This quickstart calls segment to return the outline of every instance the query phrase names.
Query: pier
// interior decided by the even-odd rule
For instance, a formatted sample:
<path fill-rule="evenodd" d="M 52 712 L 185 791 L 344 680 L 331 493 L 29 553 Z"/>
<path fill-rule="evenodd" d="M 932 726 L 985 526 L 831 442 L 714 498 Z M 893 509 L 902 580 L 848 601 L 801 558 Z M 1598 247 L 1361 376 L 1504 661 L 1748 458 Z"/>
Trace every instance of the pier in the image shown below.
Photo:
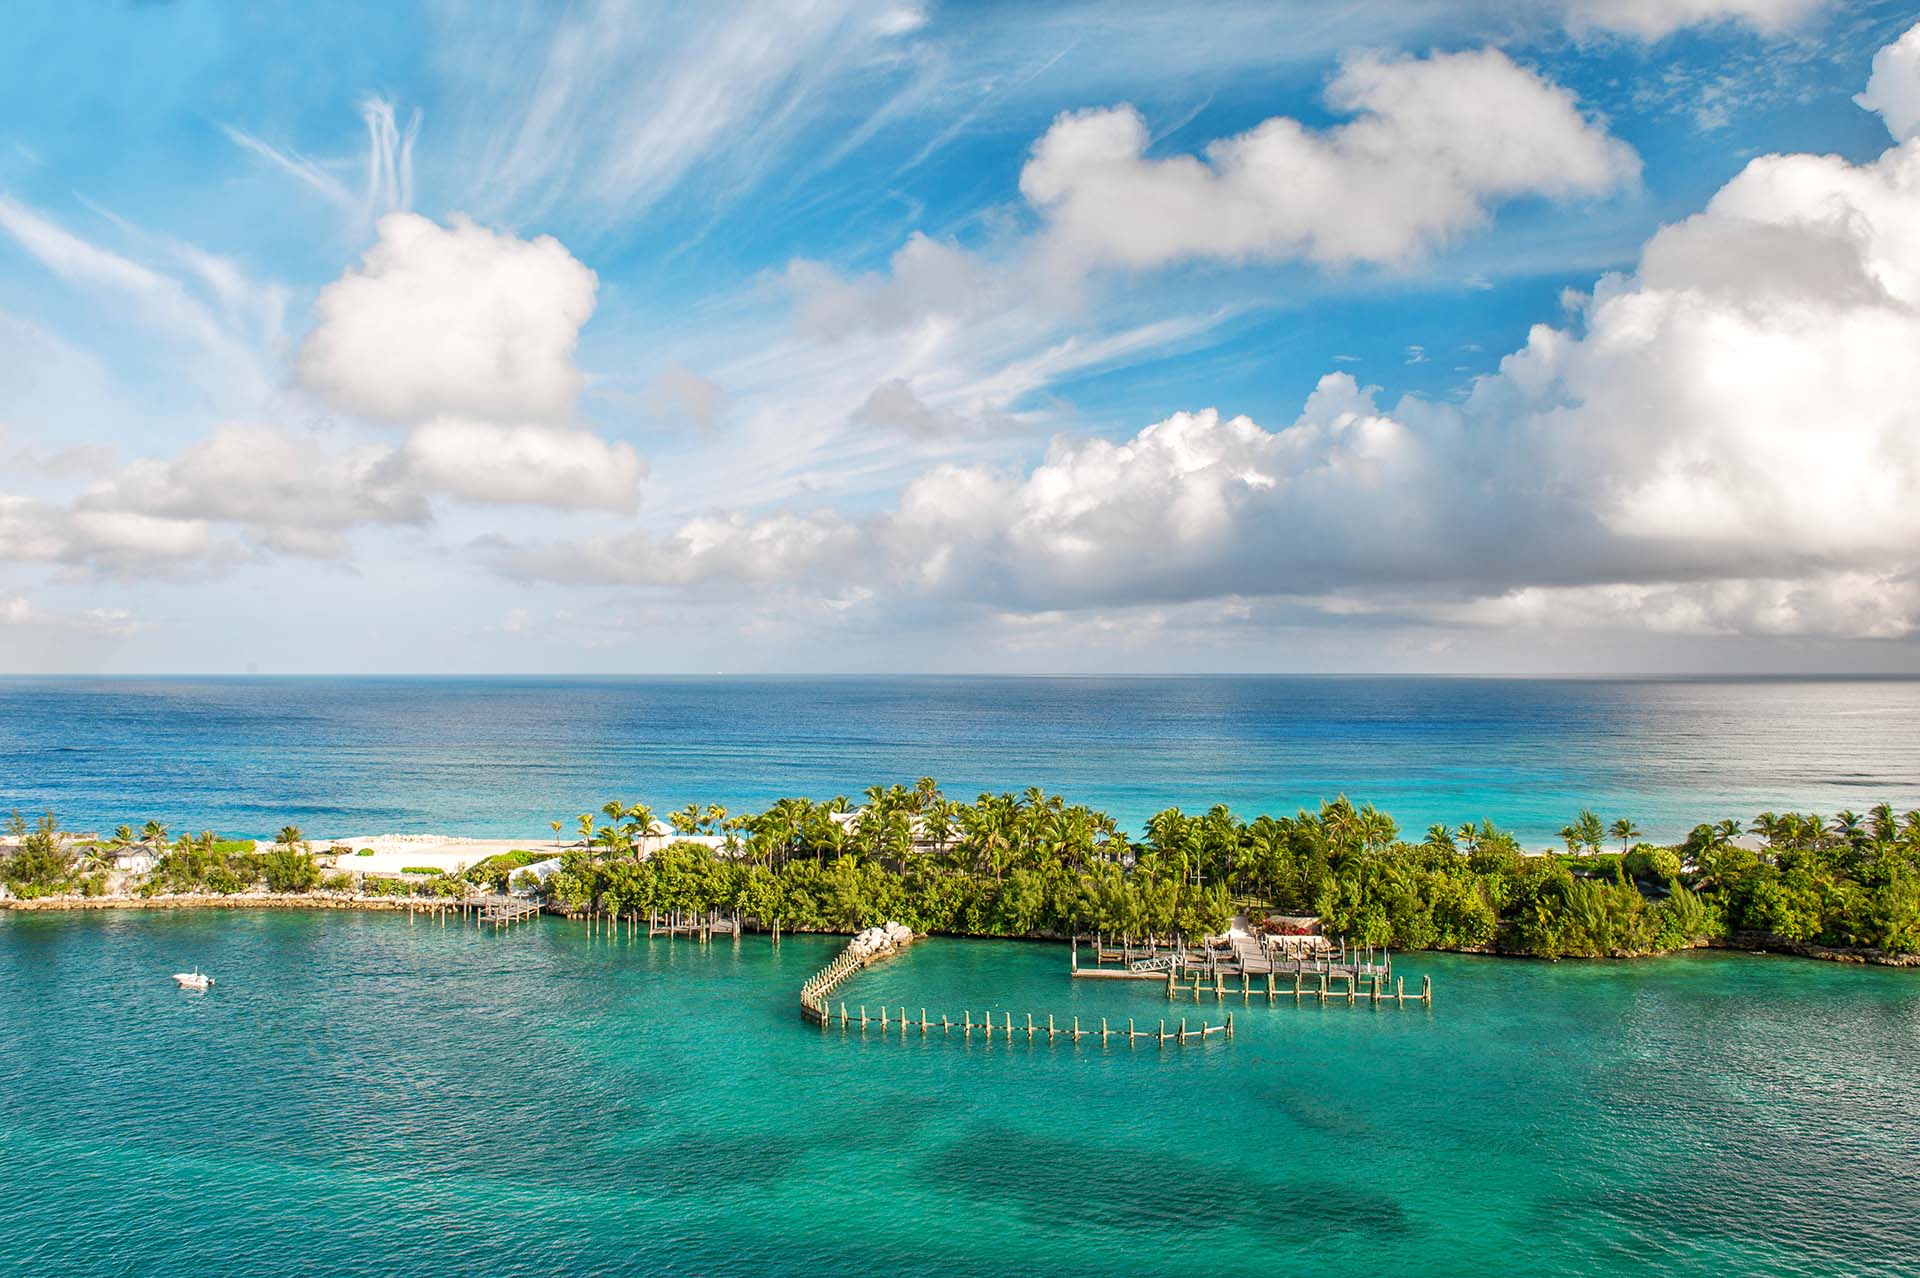
<path fill-rule="evenodd" d="M 525 922 L 537 916 L 541 911 L 541 905 L 532 899 L 501 895 L 489 895 L 476 899 L 478 924 L 508 927 Z"/>
<path fill-rule="evenodd" d="M 1139 1029 L 1135 1019 L 1129 1019 L 1124 1030 L 1113 1026 L 1102 1016 L 1098 1029 L 1083 1027 L 1078 1016 L 1059 1022 L 1053 1014 L 1021 1013 L 1022 1023 L 1016 1023 L 1013 1012 L 984 1012 L 977 1021 L 969 1008 L 958 1020 L 943 1012 L 936 1020 L 923 1005 L 916 1020 L 903 1005 L 895 1011 L 884 1004 L 872 1015 L 864 1004 L 852 1009 L 844 1000 L 836 1007 L 830 996 L 840 985 L 872 963 L 900 952 L 907 942 L 890 943 L 880 948 L 864 948 L 858 939 L 801 986 L 800 999 L 802 1018 L 826 1031 L 836 1023 L 844 1031 L 858 1028 L 863 1035 L 871 1031 L 905 1041 L 916 1027 L 922 1040 L 938 1031 L 942 1037 L 971 1041 L 976 1033 L 989 1044 L 997 1037 L 1009 1043 L 1024 1034 L 1026 1041 L 1067 1042 L 1074 1044 L 1097 1038 L 1103 1046 L 1118 1038 L 1131 1047 L 1145 1040 L 1161 1047 L 1231 1040 L 1234 1032 L 1233 1012 L 1229 1011 L 1221 1024 L 1204 1019 L 1194 1028 L 1186 1016 L 1173 1023 L 1161 1018 L 1155 1028 Z"/>
<path fill-rule="evenodd" d="M 1069 970 L 1075 979 L 1149 980 L 1164 983 L 1168 1000 L 1187 998 L 1197 1002 L 1210 993 L 1217 1003 L 1236 996 L 1245 1003 L 1262 996 L 1270 1005 L 1284 998 L 1359 1003 L 1431 1006 L 1431 979 L 1423 975 L 1418 993 L 1407 993 L 1404 978 L 1394 977 L 1390 953 L 1368 947 L 1349 951 L 1343 940 L 1337 947 L 1324 936 L 1261 936 L 1237 934 L 1188 947 L 1181 941 L 1123 939 L 1116 949 L 1105 937 L 1072 938 Z M 1084 939 L 1090 946 L 1095 965 L 1082 968 L 1079 954 Z"/>
<path fill-rule="evenodd" d="M 997 1037 L 1009 1042 L 1023 1036 L 1028 1043 L 1037 1041 L 1078 1043 L 1083 1039 L 1097 1039 L 1104 1045 L 1117 1038 L 1130 1046 L 1144 1040 L 1162 1046 L 1202 1043 L 1211 1038 L 1232 1039 L 1234 1031 L 1233 1013 L 1229 1010 L 1221 1023 L 1202 1020 L 1194 1027 L 1185 1016 L 1174 1022 L 1160 1018 L 1156 1028 L 1138 1029 L 1136 1020 L 1130 1017 L 1124 1029 L 1110 1026 L 1108 1017 L 1101 1017 L 1098 1028 L 1082 1027 L 1079 1016 L 1060 1024 L 1052 1014 L 1022 1013 L 1023 1023 L 1016 1023 L 1013 1013 L 984 1013 L 977 1021 L 968 1010 L 959 1021 L 943 1014 L 935 1020 L 923 1006 L 915 1018 L 904 1005 L 890 1018 L 890 1008 L 884 1005 L 871 1014 L 865 1004 L 852 1011 L 843 1001 L 835 1015 L 830 1008 L 821 1028 L 836 1022 L 843 1029 L 857 1028 L 864 1034 L 871 1030 L 887 1036 L 897 1032 L 904 1041 L 915 1028 L 923 1039 L 935 1032 L 971 1039 L 977 1032 L 986 1043 Z"/>
<path fill-rule="evenodd" d="M 648 913 L 648 938 L 686 936 L 707 944 L 715 934 L 739 938 L 742 928 L 739 912 L 714 910 L 694 912 L 652 910 Z"/>

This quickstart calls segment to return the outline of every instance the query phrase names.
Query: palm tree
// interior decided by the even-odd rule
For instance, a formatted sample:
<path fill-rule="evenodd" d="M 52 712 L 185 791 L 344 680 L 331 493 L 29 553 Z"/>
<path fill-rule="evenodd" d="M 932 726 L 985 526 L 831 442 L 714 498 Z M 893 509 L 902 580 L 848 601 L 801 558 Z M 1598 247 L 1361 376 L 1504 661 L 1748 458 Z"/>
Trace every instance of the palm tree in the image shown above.
<path fill-rule="evenodd" d="M 1835 815 L 1830 827 L 1832 833 L 1842 839 L 1850 846 L 1857 848 L 1865 839 L 1862 819 L 1858 814 L 1848 810 L 1844 810 Z"/>
<path fill-rule="evenodd" d="M 1478 850 L 1481 832 L 1477 824 L 1471 821 L 1463 823 L 1459 828 L 1458 835 L 1460 840 L 1465 846 L 1468 852 L 1472 853 Z"/>
<path fill-rule="evenodd" d="M 1434 824 L 1427 830 L 1424 846 L 1435 850 L 1456 853 L 1458 849 L 1452 832 L 1446 824 Z"/>
<path fill-rule="evenodd" d="M 1898 822 L 1890 803 L 1883 802 L 1878 804 L 1871 810 L 1870 817 L 1873 840 L 1877 843 L 1890 844 L 1896 841 L 1898 836 Z"/>
<path fill-rule="evenodd" d="M 557 819 L 553 819 L 549 823 L 554 835 L 554 842 L 557 847 L 560 843 L 564 828 L 564 821 Z"/>
<path fill-rule="evenodd" d="M 1613 822 L 1610 828 L 1611 837 L 1621 840 L 1623 855 L 1627 850 L 1630 842 L 1641 837 L 1642 832 L 1631 820 L 1623 817 Z"/>
<path fill-rule="evenodd" d="M 593 842 L 604 849 L 604 856 L 608 859 L 623 857 L 631 853 L 638 860 L 637 848 L 627 830 L 621 826 L 611 824 L 598 828 L 593 837 Z"/>
<path fill-rule="evenodd" d="M 625 821 L 630 828 L 628 847 L 637 866 L 643 861 L 644 840 L 654 835 L 656 821 L 651 807 L 644 803 L 636 802 L 623 808 L 616 804 L 607 805 L 621 810 L 611 818 L 614 822 Z"/>
<path fill-rule="evenodd" d="M 140 842 L 147 846 L 157 854 L 166 842 L 168 834 L 167 827 L 159 821 L 150 819 L 143 825 L 140 836 Z"/>
<path fill-rule="evenodd" d="M 1605 839 L 1605 829 L 1601 820 L 1591 809 L 1582 809 L 1575 824 L 1580 836 L 1580 841 L 1590 854 L 1596 854 L 1600 851 Z"/>
<path fill-rule="evenodd" d="M 303 831 L 296 825 L 287 825 L 280 830 L 275 841 L 277 845 L 292 849 L 305 841 Z"/>
<path fill-rule="evenodd" d="M 1816 851 L 1825 847 L 1828 840 L 1826 819 L 1819 813 L 1810 813 L 1800 818 L 1800 823 L 1798 839 L 1807 849 Z"/>

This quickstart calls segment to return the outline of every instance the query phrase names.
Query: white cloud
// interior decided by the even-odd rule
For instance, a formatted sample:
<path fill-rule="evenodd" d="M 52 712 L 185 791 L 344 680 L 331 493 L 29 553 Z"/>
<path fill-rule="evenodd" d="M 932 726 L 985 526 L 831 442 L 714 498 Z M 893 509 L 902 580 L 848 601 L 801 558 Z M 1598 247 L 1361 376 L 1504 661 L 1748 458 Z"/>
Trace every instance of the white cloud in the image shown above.
<path fill-rule="evenodd" d="M 1577 587 L 1524 587 L 1499 596 L 1425 610 L 1434 619 L 1475 626 L 1644 631 L 1671 635 L 1813 637 L 1901 639 L 1920 631 L 1920 581 L 1909 575 L 1842 572 L 1802 579 L 1742 579 L 1693 584 L 1623 584 Z"/>
<path fill-rule="evenodd" d="M 1321 614 L 1382 624 L 1630 626 L 1659 633 L 1907 637 L 1920 611 L 1920 143 L 1920 139 L 1859 165 L 1834 156 L 1772 155 L 1753 160 L 1698 213 L 1655 234 L 1632 275 L 1603 277 L 1561 328 L 1542 324 L 1457 406 L 1409 398 L 1386 410 L 1346 373 L 1325 376 L 1295 422 L 1279 431 L 1210 410 L 1176 414 L 1125 439 L 1061 436 L 1030 472 L 942 464 L 904 487 L 892 512 L 833 527 L 833 555 L 766 550 L 737 531 L 782 525 L 736 516 L 728 555 L 673 555 L 673 571 L 624 567 L 658 553 L 582 555 L 565 543 L 524 550 L 514 566 L 523 574 L 690 584 L 713 580 L 769 580 L 876 591 L 878 617 L 912 606 L 1092 612 L 1223 599 L 1287 599 Z"/>
<path fill-rule="evenodd" d="M 570 418 L 583 379 L 571 360 L 580 330 L 594 309 L 597 277 L 549 235 L 529 241 L 486 229 L 456 214 L 446 228 L 418 215 L 393 212 L 379 221 L 379 238 L 356 267 L 322 290 L 314 306 L 318 321 L 299 354 L 299 373 L 305 384 L 352 411 L 408 423 L 446 413 L 500 422 L 557 422 Z"/>
<path fill-rule="evenodd" d="M 255 403 L 267 393 L 268 383 L 261 338 L 270 346 L 275 333 L 238 333 L 179 279 L 88 240 L 5 195 L 0 195 L 0 230 L 73 288 L 124 300 L 150 331 L 169 343 L 187 342 L 208 357 L 204 380 L 224 393 L 235 387 L 241 400 Z M 246 328 L 257 329 L 259 319 L 275 317 L 280 303 L 276 290 L 254 288 L 226 264 L 177 241 L 165 240 L 171 252 L 190 259 L 196 273 L 216 291 L 223 306 L 238 305 L 249 313 Z M 120 219 L 111 219 L 130 232 L 144 234 Z"/>
<path fill-rule="evenodd" d="M 701 431 L 711 431 L 719 425 L 726 405 L 726 396 L 718 384 L 678 363 L 669 362 L 654 378 L 649 388 L 649 398 L 657 409 L 678 413 Z"/>
<path fill-rule="evenodd" d="M 77 503 L 81 510 L 131 512 L 172 520 L 215 520 L 266 529 L 343 530 L 370 523 L 425 523 L 430 516 L 424 497 L 396 482 L 388 446 L 362 445 L 333 453 L 317 439 L 264 427 L 224 425 L 169 460 L 140 459 L 98 483 Z"/>
<path fill-rule="evenodd" d="M 1896 141 L 1905 141 L 1920 136 L 1920 24 L 1916 24 L 1898 40 L 1880 50 L 1873 59 L 1871 75 L 1866 90 L 1854 98 L 1857 104 L 1880 115 Z"/>
<path fill-rule="evenodd" d="M 0 495 L 0 560 L 91 566 L 107 572 L 127 572 L 164 568 L 171 564 L 205 558 L 215 550 L 205 520 L 178 520 L 125 511 L 71 509 L 18 496 Z"/>
<path fill-rule="evenodd" d="M 1789 29 L 1825 6 L 1826 0 L 1561 0 L 1566 24 L 1577 34 L 1594 29 L 1631 35 L 1646 40 L 1655 40 L 1684 28 L 1723 23 L 1740 23 L 1767 34 Z"/>
<path fill-rule="evenodd" d="M 803 514 L 785 513 L 755 519 L 739 513 L 695 517 L 662 541 L 641 532 L 569 542 L 528 545 L 496 544 L 486 547 L 498 569 L 510 577 L 541 580 L 655 586 L 698 587 L 714 581 L 741 584 L 798 584 L 803 590 L 810 579 L 835 576 L 862 544 L 859 528 L 830 511 Z"/>
<path fill-rule="evenodd" d="M 421 487 L 478 502 L 540 505 L 561 508 L 598 508 L 630 512 L 638 505 L 638 485 L 646 469 L 632 447 L 585 430 L 501 424 L 440 417 L 415 429 L 395 458 L 394 475 Z"/>
<path fill-rule="evenodd" d="M 411 210 L 413 193 L 413 150 L 421 124 L 421 114 L 416 108 L 403 129 L 399 124 L 393 101 L 371 94 L 360 102 L 360 113 L 368 138 L 363 191 L 357 195 L 325 165 L 288 148 L 280 148 L 239 127 L 223 123 L 220 127 L 231 142 L 284 172 L 347 215 L 351 227 L 363 228 L 385 213 Z"/>
<path fill-rule="evenodd" d="M 55 563 L 118 574 L 152 566 L 215 566 L 237 559 L 244 550 L 316 558 L 342 558 L 350 551 L 346 535 L 367 526 L 426 526 L 434 519 L 430 498 L 449 496 L 472 502 L 633 511 L 644 466 L 630 447 L 582 430 L 437 419 L 413 430 L 404 444 L 331 442 L 323 436 L 243 424 L 224 425 L 170 458 L 141 458 L 96 479 L 76 500 L 66 505 L 0 495 L 0 560 Z M 215 539 L 216 525 L 238 533 L 240 541 Z"/>
<path fill-rule="evenodd" d="M 971 419 L 935 408 L 922 399 L 905 378 L 891 378 L 877 386 L 854 411 L 852 419 L 859 426 L 930 440 L 948 439 L 990 427 L 1005 426 L 1009 419 L 998 411 L 985 420 Z"/>
<path fill-rule="evenodd" d="M 51 612 L 37 606 L 23 595 L 0 596 L 0 627 L 41 630 L 65 635 L 121 637 L 138 633 L 146 628 L 126 609 L 92 608 L 75 613 Z"/>
<path fill-rule="evenodd" d="M 1149 158 L 1147 122 L 1128 106 L 1064 114 L 1035 145 L 1019 181 L 1022 194 L 1043 214 L 1048 249 L 1073 265 L 1148 268 L 1191 259 L 1228 261 L 1306 259 L 1331 265 L 1406 261 L 1489 219 L 1492 205 L 1528 195 L 1559 199 L 1603 195 L 1635 179 L 1639 161 L 1631 149 L 1582 115 L 1571 93 L 1489 49 L 1419 59 L 1363 57 L 1347 62 L 1327 90 L 1328 106 L 1355 119 L 1321 132 L 1278 116 L 1243 134 L 1210 143 L 1204 157 Z"/>
<path fill-rule="evenodd" d="M 487 91 L 478 100 L 508 102 L 510 113 L 485 119 L 487 162 L 475 187 L 476 197 L 537 214 L 569 195 L 608 222 L 639 215 L 698 175 L 700 199 L 710 201 L 742 188 L 804 130 L 845 106 L 834 90 L 875 93 L 894 80 L 904 41 L 925 21 L 916 8 L 872 0 L 838 0 L 802 5 L 763 1 L 709 6 L 652 5 L 632 0 L 591 0 L 568 10 L 543 48 L 529 49 L 525 27 L 508 19 L 492 25 L 463 10 L 458 17 L 460 44 L 479 48 L 489 27 L 500 45 L 473 68 Z"/>

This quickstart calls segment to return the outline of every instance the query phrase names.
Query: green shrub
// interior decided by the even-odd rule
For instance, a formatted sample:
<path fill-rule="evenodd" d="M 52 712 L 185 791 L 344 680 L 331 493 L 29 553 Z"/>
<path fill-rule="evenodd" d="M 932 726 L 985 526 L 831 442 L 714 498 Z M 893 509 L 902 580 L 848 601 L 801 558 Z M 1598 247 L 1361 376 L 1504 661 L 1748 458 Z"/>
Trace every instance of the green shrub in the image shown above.
<path fill-rule="evenodd" d="M 417 866 L 413 867 L 402 867 L 400 873 L 411 875 L 438 875 L 444 872 L 438 867 L 429 867 Z"/>
<path fill-rule="evenodd" d="M 237 873 L 223 865 L 214 867 L 207 872 L 204 879 L 204 888 L 213 894 L 226 895 L 242 892 L 248 884 Z"/>
<path fill-rule="evenodd" d="M 495 891 L 504 890 L 513 872 L 527 865 L 547 858 L 542 853 L 516 849 L 486 858 L 468 868 L 462 877 L 475 884 L 488 887 Z"/>
<path fill-rule="evenodd" d="M 319 890 L 333 892 L 351 892 L 354 888 L 354 877 L 351 872 L 339 871 L 322 875 L 317 885 Z"/>
<path fill-rule="evenodd" d="M 1636 846 L 1625 856 L 1624 865 L 1626 872 L 1635 879 L 1670 883 L 1679 878 L 1682 868 L 1679 855 L 1671 848 L 1642 844 Z"/>
<path fill-rule="evenodd" d="M 1702 897 L 1682 886 L 1675 886 L 1670 896 L 1652 906 L 1649 913 L 1653 942 L 1656 948 L 1663 950 L 1680 949 L 1718 937 L 1724 930 L 1716 913 Z"/>
<path fill-rule="evenodd" d="M 316 859 L 312 854 L 298 848 L 282 845 L 278 845 L 261 859 L 262 876 L 269 890 L 280 893 L 295 893 L 309 891 L 320 878 L 320 868 Z"/>
<path fill-rule="evenodd" d="M 362 848 L 354 854 L 359 857 L 370 857 L 376 855 L 374 849 L 368 848 Z"/>

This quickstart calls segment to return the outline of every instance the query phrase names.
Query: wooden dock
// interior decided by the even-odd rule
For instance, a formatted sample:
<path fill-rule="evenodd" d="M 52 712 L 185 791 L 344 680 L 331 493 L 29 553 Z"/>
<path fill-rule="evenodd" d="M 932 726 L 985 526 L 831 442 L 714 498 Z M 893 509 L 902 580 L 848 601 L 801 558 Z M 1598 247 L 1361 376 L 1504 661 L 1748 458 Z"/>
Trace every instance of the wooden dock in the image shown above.
<path fill-rule="evenodd" d="M 490 895 L 476 899 L 478 925 L 493 925 L 497 927 L 510 927 L 527 921 L 539 915 L 542 907 L 538 902 L 525 898 L 502 895 Z"/>
<path fill-rule="evenodd" d="M 715 935 L 730 936 L 737 941 L 743 931 L 738 911 L 708 911 L 692 912 L 655 910 L 649 912 L 647 934 L 650 939 L 657 936 L 687 936 L 704 944 L 710 942 Z"/>
<path fill-rule="evenodd" d="M 917 1020 L 902 1006 L 896 1015 L 884 1005 L 874 1015 L 862 1004 L 855 1010 L 842 1000 L 836 1008 L 830 996 L 844 982 L 876 960 L 899 951 L 889 950 L 863 956 L 848 948 L 803 984 L 800 993 L 802 1017 L 824 1031 L 836 1024 L 844 1031 L 859 1029 L 863 1035 L 874 1030 L 886 1037 L 897 1031 L 903 1042 L 916 1026 L 922 1039 L 938 1031 L 943 1038 L 957 1036 L 969 1042 L 977 1032 L 984 1042 L 992 1042 L 996 1036 L 1009 1043 L 1023 1034 L 1028 1042 L 1079 1042 L 1096 1038 L 1104 1046 L 1117 1039 L 1131 1046 L 1146 1040 L 1159 1046 L 1200 1044 L 1214 1038 L 1224 1041 L 1233 1039 L 1233 1014 L 1229 1010 L 1223 1023 L 1201 1020 L 1197 1028 L 1190 1028 L 1188 1018 L 1183 1017 L 1171 1028 L 1163 1018 L 1155 1029 L 1139 1029 L 1131 1018 L 1124 1029 L 1112 1027 L 1104 1016 L 1098 1028 L 1082 1027 L 1078 1016 L 1059 1023 L 1053 1014 L 1022 1013 L 1024 1024 L 1015 1023 L 1014 1014 L 986 1012 L 977 1021 L 968 1009 L 958 1021 L 943 1013 L 936 1019 L 922 1006 Z"/>
<path fill-rule="evenodd" d="M 1076 979 L 1150 980 L 1164 983 L 1169 1001 L 1189 996 L 1197 1002 L 1210 992 L 1217 1002 L 1236 996 L 1246 1003 L 1263 996 L 1271 1005 L 1283 998 L 1359 1003 L 1431 1006 L 1431 980 L 1423 975 L 1419 992 L 1407 994 L 1404 979 L 1393 975 L 1391 957 L 1385 950 L 1337 948 L 1324 937 L 1260 937 L 1239 934 L 1189 947 L 1177 939 L 1170 944 L 1149 940 L 1137 948 L 1129 937 L 1116 949 L 1103 937 L 1089 938 L 1096 965 L 1080 966 L 1081 936 L 1072 938 L 1070 973 Z"/>

